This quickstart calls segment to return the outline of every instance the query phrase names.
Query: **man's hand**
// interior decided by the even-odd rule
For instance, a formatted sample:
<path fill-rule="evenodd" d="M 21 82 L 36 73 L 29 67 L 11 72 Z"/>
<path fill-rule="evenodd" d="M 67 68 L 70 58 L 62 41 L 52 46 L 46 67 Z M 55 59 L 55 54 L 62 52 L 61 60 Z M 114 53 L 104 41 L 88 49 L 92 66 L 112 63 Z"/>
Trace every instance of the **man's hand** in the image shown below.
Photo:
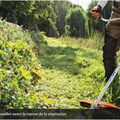
<path fill-rule="evenodd" d="M 95 6 L 90 12 L 90 13 L 92 16 L 93 17 L 96 19 L 99 19 L 100 17 L 100 15 L 102 7 L 99 5 Z"/>

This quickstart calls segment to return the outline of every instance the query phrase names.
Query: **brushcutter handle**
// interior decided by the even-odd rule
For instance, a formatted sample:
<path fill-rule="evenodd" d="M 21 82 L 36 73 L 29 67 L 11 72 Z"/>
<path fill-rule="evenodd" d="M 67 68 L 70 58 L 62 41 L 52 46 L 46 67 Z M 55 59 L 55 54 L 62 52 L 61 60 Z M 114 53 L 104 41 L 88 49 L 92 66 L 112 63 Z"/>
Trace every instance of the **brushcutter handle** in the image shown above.
<path fill-rule="evenodd" d="M 102 14 L 101 16 L 101 11 L 102 7 L 99 5 L 95 6 L 91 11 L 90 9 L 90 14 L 91 14 L 93 18 L 98 19 L 100 19 L 105 22 L 111 22 L 120 20 L 120 18 L 116 18 L 108 19 L 103 18 Z"/>
<path fill-rule="evenodd" d="M 104 22 L 112 22 L 120 20 L 120 18 L 116 18 L 108 19 L 103 18 L 103 17 L 100 13 L 93 10 L 90 11 L 90 12 L 94 18 L 99 19 L 100 19 Z"/>
<path fill-rule="evenodd" d="M 106 19 L 101 16 L 101 18 L 100 19 L 105 22 L 110 22 L 119 21 L 120 19 L 120 18 L 118 18 Z"/>
<path fill-rule="evenodd" d="M 95 19 L 99 19 L 101 15 L 100 15 L 102 8 L 100 5 L 96 5 L 93 9 L 90 10 L 90 12 L 93 18 L 94 17 Z"/>
<path fill-rule="evenodd" d="M 90 13 L 92 16 L 93 17 L 96 19 L 97 19 L 101 18 L 101 14 L 100 13 L 95 11 L 96 10 L 91 10 Z"/>

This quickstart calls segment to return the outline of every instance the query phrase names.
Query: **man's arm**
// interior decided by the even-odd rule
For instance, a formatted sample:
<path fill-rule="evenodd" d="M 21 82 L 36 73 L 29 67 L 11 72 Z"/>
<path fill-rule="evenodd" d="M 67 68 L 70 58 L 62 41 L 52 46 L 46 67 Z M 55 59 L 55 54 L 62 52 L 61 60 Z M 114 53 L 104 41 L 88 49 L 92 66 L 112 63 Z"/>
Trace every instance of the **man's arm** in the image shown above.
<path fill-rule="evenodd" d="M 99 0 L 97 5 L 90 11 L 91 15 L 96 19 L 99 19 L 100 17 L 101 12 L 103 8 L 104 8 L 108 1 L 109 0 Z"/>
<path fill-rule="evenodd" d="M 102 8 L 103 9 L 107 3 L 109 1 L 107 0 L 99 0 L 97 5 L 100 5 Z"/>

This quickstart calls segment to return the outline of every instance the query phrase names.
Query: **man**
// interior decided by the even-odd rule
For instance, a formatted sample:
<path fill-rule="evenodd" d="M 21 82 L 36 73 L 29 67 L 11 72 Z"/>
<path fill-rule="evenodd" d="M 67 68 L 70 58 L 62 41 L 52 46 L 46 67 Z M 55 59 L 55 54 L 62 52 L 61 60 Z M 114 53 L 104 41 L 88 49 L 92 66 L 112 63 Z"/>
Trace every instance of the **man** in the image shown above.
<path fill-rule="evenodd" d="M 110 22 L 106 24 L 105 33 L 104 43 L 105 43 L 103 47 L 103 60 L 105 71 L 106 83 L 113 72 L 117 65 L 116 58 L 116 53 L 118 50 L 119 42 L 120 40 L 117 39 L 120 39 L 120 21 L 113 21 L 115 22 Z M 98 19 L 100 18 L 100 14 L 102 10 L 105 6 L 107 4 L 108 0 L 99 0 L 97 5 L 92 9 L 90 13 L 91 13 L 94 18 Z M 115 0 L 113 3 L 113 5 L 111 15 L 111 19 L 113 18 L 117 18 L 120 17 L 120 0 Z"/>

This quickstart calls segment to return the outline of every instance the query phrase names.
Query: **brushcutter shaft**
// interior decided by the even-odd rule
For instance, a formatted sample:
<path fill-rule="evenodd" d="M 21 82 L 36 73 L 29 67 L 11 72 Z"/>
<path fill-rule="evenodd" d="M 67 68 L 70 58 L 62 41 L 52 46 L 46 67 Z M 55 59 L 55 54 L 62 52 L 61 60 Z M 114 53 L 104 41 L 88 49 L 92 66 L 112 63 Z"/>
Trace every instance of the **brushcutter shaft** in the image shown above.
<path fill-rule="evenodd" d="M 115 69 L 108 81 L 101 92 L 97 99 L 94 103 L 92 107 L 91 105 L 91 109 L 97 109 L 99 103 L 105 93 L 107 89 L 110 85 L 114 79 L 120 68 L 120 62 L 118 66 L 116 69 Z"/>
<path fill-rule="evenodd" d="M 111 83 L 114 79 L 120 68 L 120 62 L 118 66 L 116 69 L 115 69 L 108 81 L 103 89 L 97 99 L 91 107 L 91 109 L 97 109 L 99 103 L 105 93 L 107 89 L 110 85 Z M 108 19 L 103 18 L 101 14 L 101 16 L 100 19 L 105 22 L 110 22 L 120 20 L 120 18 L 116 18 Z"/>
<path fill-rule="evenodd" d="M 106 19 L 101 16 L 101 18 L 100 19 L 105 22 L 111 22 L 120 20 L 120 18 L 118 18 Z"/>

